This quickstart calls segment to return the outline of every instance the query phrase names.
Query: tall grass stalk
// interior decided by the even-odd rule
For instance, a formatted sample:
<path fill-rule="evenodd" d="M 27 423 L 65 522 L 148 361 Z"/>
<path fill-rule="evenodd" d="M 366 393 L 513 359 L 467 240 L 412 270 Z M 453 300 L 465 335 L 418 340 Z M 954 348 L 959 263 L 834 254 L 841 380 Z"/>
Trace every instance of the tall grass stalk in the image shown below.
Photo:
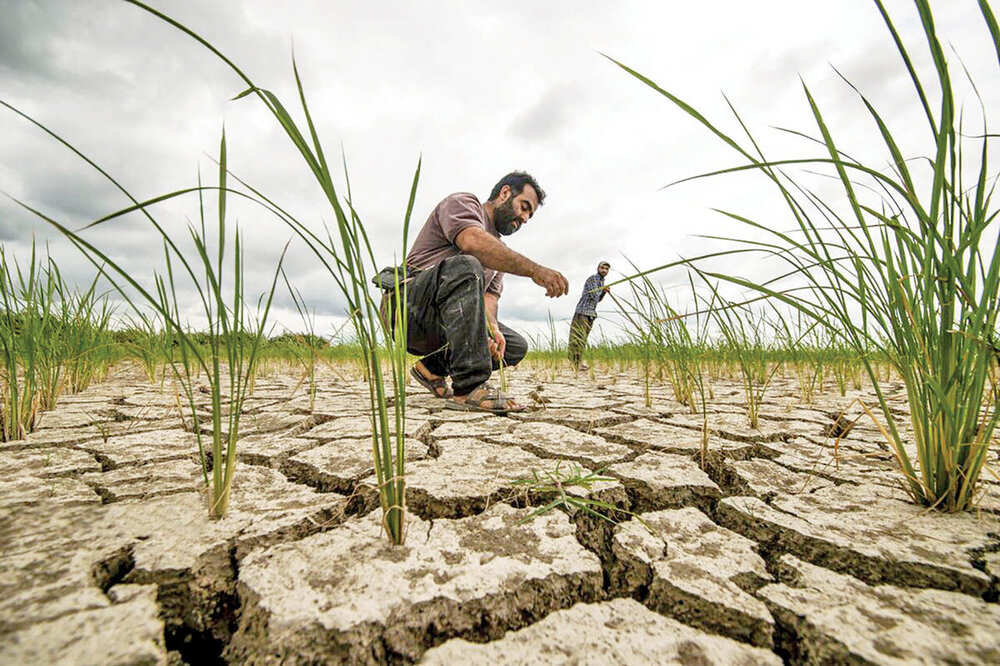
<path fill-rule="evenodd" d="M 998 212 L 993 200 L 997 177 L 988 170 L 989 143 L 994 139 L 984 116 L 978 133 L 965 132 L 946 52 L 938 37 L 929 0 L 914 0 L 926 50 L 934 65 L 930 75 L 918 71 L 908 49 L 881 0 L 874 1 L 913 85 L 915 103 L 926 118 L 925 153 L 916 159 L 904 153 L 890 124 L 857 88 L 851 85 L 887 152 L 888 168 L 871 167 L 852 158 L 836 139 L 806 83 L 802 87 L 818 134 L 791 133 L 823 151 L 811 159 L 771 160 L 736 115 L 750 143 L 743 145 L 685 102 L 628 67 L 617 64 L 674 103 L 739 154 L 746 164 L 702 176 L 750 170 L 764 175 L 777 190 L 796 226 L 792 233 L 777 230 L 782 225 L 725 212 L 730 218 L 768 235 L 767 240 L 727 239 L 743 246 L 714 256 L 758 253 L 784 263 L 794 286 L 771 281 L 763 283 L 715 271 L 710 275 L 782 301 L 828 329 L 858 353 L 873 384 L 907 488 L 916 502 L 953 513 L 974 505 L 976 487 L 1000 413 L 986 382 L 996 357 L 997 316 L 1000 311 L 1000 235 L 995 232 Z M 869 353 L 882 339 L 887 342 L 890 365 L 904 379 L 914 440 L 911 449 L 880 387 L 879 369 Z M 834 204 L 785 172 L 796 164 L 827 171 L 841 187 L 842 199 Z M 1000 30 L 987 0 L 979 0 L 979 7 L 999 60 Z"/>
<path fill-rule="evenodd" d="M 111 222 L 131 213 L 140 211 L 162 237 L 167 275 L 154 274 L 155 292 L 148 291 L 126 269 L 80 235 L 59 222 L 22 202 L 17 203 L 57 229 L 80 250 L 109 281 L 128 304 L 141 318 L 146 307 L 152 308 L 167 328 L 168 346 L 176 341 L 181 357 L 180 370 L 172 360 L 169 364 L 175 377 L 184 388 L 191 414 L 206 483 L 209 487 L 209 515 L 216 518 L 224 516 L 228 507 L 234 476 L 240 417 L 278 276 L 276 270 L 269 292 L 258 303 L 258 314 L 254 323 L 244 300 L 244 271 L 242 237 L 238 229 L 226 229 L 227 191 L 226 142 L 224 132 L 220 143 L 219 184 L 216 188 L 197 187 L 180 190 L 140 203 L 112 176 L 53 131 L 9 105 L 4 104 L 67 147 L 122 191 L 135 204 L 91 222 L 85 229 Z M 189 226 L 189 234 L 195 248 L 196 262 L 189 262 L 179 247 L 150 212 L 150 207 L 161 201 L 193 193 L 199 196 L 200 227 Z M 207 351 L 182 322 L 174 266 L 176 262 L 198 294 L 207 323 Z M 205 373 L 210 389 L 212 448 L 210 461 L 203 445 L 198 406 L 195 401 L 193 383 L 200 371 Z M 203 191 L 217 189 L 217 247 L 209 247 Z M 231 274 L 226 278 L 226 248 L 232 242 Z M 209 463 L 212 477 L 208 479 Z"/>
<path fill-rule="evenodd" d="M 233 99 L 255 97 L 278 123 L 315 178 L 334 216 L 336 225 L 323 236 L 315 233 L 261 192 L 244 181 L 237 179 L 252 195 L 281 217 L 314 254 L 336 284 L 347 302 L 349 317 L 353 324 L 356 338 L 361 347 L 367 373 L 372 420 L 372 447 L 385 530 L 393 544 L 402 543 L 405 536 L 405 450 L 406 324 L 406 284 L 397 287 L 396 336 L 384 344 L 386 333 L 379 320 L 378 307 L 369 291 L 367 275 L 375 272 L 377 264 L 364 226 L 352 204 L 348 179 L 346 199 L 341 199 L 309 109 L 298 69 L 293 58 L 293 72 L 305 125 L 301 128 L 274 93 L 257 85 L 234 63 L 211 44 L 191 29 L 137 0 L 126 0 L 131 4 L 153 15 L 191 37 L 220 59 L 241 79 L 246 89 Z M 419 163 L 413 181 L 403 227 L 403 253 L 405 257 L 409 221 L 420 170 Z M 387 393 L 382 374 L 382 358 L 387 348 L 390 357 L 392 401 Z M 394 411 L 394 424 L 390 420 L 387 406 L 391 400 Z"/>

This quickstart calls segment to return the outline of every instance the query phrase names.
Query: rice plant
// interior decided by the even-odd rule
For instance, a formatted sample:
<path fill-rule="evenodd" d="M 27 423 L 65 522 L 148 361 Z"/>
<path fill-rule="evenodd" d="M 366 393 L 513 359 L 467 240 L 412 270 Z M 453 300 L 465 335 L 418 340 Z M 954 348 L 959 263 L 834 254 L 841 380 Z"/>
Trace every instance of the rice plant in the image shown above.
<path fill-rule="evenodd" d="M 196 32 L 138 0 L 126 0 L 131 4 L 149 13 L 192 38 L 227 65 L 247 88 L 233 99 L 256 98 L 278 123 L 308 167 L 319 185 L 336 221 L 334 232 L 327 230 L 325 237 L 315 233 L 256 188 L 237 178 L 248 194 L 265 205 L 282 219 L 318 259 L 347 301 L 348 315 L 361 348 L 367 375 L 372 418 L 372 446 L 385 531 L 393 543 L 401 544 L 405 537 L 405 449 L 404 438 L 406 369 L 406 285 L 396 286 L 396 337 L 387 336 L 379 320 L 378 307 L 369 291 L 367 275 L 375 273 L 377 264 L 364 226 L 352 203 L 348 178 L 346 198 L 339 194 L 308 105 L 298 69 L 293 59 L 293 72 L 305 125 L 303 130 L 274 93 L 257 85 L 234 63 Z M 404 260 L 409 221 L 420 170 L 419 163 L 413 179 L 409 201 L 402 228 Z M 383 340 L 390 360 L 393 398 L 387 394 L 382 374 Z M 388 402 L 394 404 L 394 423 L 389 423 Z"/>
<path fill-rule="evenodd" d="M 0 388 L 3 392 L 0 408 L 0 442 L 22 438 L 34 429 L 41 401 L 39 390 L 38 371 L 44 334 L 50 327 L 52 313 L 50 308 L 51 300 L 45 294 L 50 291 L 40 278 L 44 271 L 40 267 L 33 244 L 27 267 L 23 267 L 10 258 L 0 244 L 0 327 L 0 350 L 2 365 L 0 369 Z"/>
<path fill-rule="evenodd" d="M 321 348 L 315 332 L 315 312 L 310 312 L 300 291 L 292 285 L 284 271 L 282 271 L 282 276 L 291 297 L 305 329 L 305 334 L 292 336 L 291 343 L 286 347 L 294 356 L 304 370 L 304 380 L 307 385 L 307 394 L 309 398 L 309 409 L 311 413 L 314 409 L 317 389 L 316 378 L 316 367 Z"/>
<path fill-rule="evenodd" d="M 793 368 L 799 388 L 799 394 L 803 403 L 811 404 L 817 391 L 822 392 L 826 358 L 824 342 L 819 336 L 817 325 L 814 321 L 808 326 L 803 323 L 801 315 L 796 318 L 797 324 L 794 332 L 784 317 L 780 319 L 778 330 L 779 342 L 783 344 L 785 351 L 785 363 Z"/>
<path fill-rule="evenodd" d="M 162 238 L 167 275 L 154 274 L 155 292 L 146 289 L 121 265 L 67 226 L 22 202 L 17 203 L 58 230 L 89 259 L 140 317 L 145 317 L 144 308 L 151 308 L 164 323 L 171 338 L 177 342 L 181 356 L 180 371 L 172 361 L 169 366 L 184 389 L 192 417 L 191 427 L 196 434 L 205 482 L 209 489 L 209 515 L 218 518 L 225 514 L 229 502 L 236 462 L 235 447 L 238 438 L 242 404 L 245 399 L 278 275 L 276 270 L 268 295 L 259 302 L 256 330 L 244 299 L 244 273 L 242 237 L 238 229 L 227 230 L 226 217 L 227 193 L 226 141 L 224 131 L 220 143 L 219 184 L 216 188 L 196 187 L 172 192 L 141 203 L 111 175 L 55 132 L 8 104 L 0 102 L 62 144 L 117 187 L 134 204 L 96 220 L 83 229 L 112 222 L 132 213 L 142 213 Z M 152 214 L 150 208 L 161 201 L 193 193 L 198 193 L 201 228 L 190 225 L 188 230 L 195 249 L 197 263 L 189 262 L 178 246 Z M 174 270 L 175 263 L 181 267 L 198 294 L 208 326 L 206 350 L 182 323 Z M 213 441 L 210 461 L 203 446 L 198 407 L 194 399 L 192 367 L 206 374 L 209 384 Z M 217 189 L 217 247 L 209 247 L 203 193 L 207 189 Z M 233 246 L 230 278 L 225 277 L 226 249 L 231 241 Z M 207 479 L 210 465 L 212 474 L 211 482 Z"/>
<path fill-rule="evenodd" d="M 764 401 L 764 396 L 784 358 L 775 358 L 775 349 L 771 344 L 776 326 L 768 320 L 764 312 L 752 310 L 746 303 L 730 303 L 720 295 L 716 286 L 709 283 L 712 293 L 712 303 L 719 303 L 714 307 L 707 308 L 721 333 L 720 352 L 736 365 L 741 381 L 748 424 L 750 428 L 757 429 L 759 424 L 759 413 Z"/>
<path fill-rule="evenodd" d="M 999 417 L 995 397 L 986 384 L 996 356 L 997 315 L 1000 310 L 1000 236 L 995 233 L 998 212 L 992 198 L 997 178 L 988 168 L 989 143 L 993 140 L 984 112 L 976 132 L 966 131 L 946 52 L 938 37 L 929 0 L 914 0 L 923 31 L 923 44 L 933 64 L 932 73 L 920 72 L 881 0 L 874 0 L 913 86 L 914 98 L 926 119 L 925 153 L 915 157 L 904 154 L 892 125 L 857 88 L 847 82 L 864 109 L 863 119 L 879 133 L 888 161 L 886 169 L 861 163 L 840 146 L 807 84 L 803 90 L 817 133 L 790 132 L 821 152 L 809 159 L 775 160 L 767 157 L 738 115 L 735 116 L 750 141 L 745 146 L 678 97 L 623 64 L 616 64 L 675 104 L 739 154 L 744 164 L 702 176 L 749 171 L 762 174 L 776 189 L 794 222 L 794 231 L 782 232 L 782 224 L 725 212 L 728 217 L 766 235 L 767 240 L 726 239 L 741 246 L 714 256 L 754 253 L 782 262 L 790 282 L 756 281 L 718 271 L 705 273 L 783 302 L 824 327 L 856 352 L 873 384 L 909 494 L 920 504 L 951 512 L 967 510 L 974 502 L 976 486 Z M 911 414 L 914 447 L 910 449 L 880 386 L 879 367 L 870 352 L 884 340 L 891 368 L 903 378 Z M 825 200 L 788 169 L 797 165 L 827 172 L 839 186 L 843 197 L 839 201 Z M 978 0 L 981 15 L 1000 60 L 1000 30 L 987 0 Z"/>

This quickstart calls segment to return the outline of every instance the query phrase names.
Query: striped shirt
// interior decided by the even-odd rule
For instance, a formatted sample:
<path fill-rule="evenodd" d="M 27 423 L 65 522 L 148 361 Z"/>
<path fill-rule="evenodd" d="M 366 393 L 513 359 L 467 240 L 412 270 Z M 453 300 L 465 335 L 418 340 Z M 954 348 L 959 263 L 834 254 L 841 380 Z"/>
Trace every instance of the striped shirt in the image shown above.
<path fill-rule="evenodd" d="M 588 278 L 584 286 L 583 292 L 574 313 L 593 317 L 597 317 L 596 308 L 599 301 L 605 296 L 606 292 L 602 290 L 604 283 L 604 278 L 600 273 L 596 273 Z"/>

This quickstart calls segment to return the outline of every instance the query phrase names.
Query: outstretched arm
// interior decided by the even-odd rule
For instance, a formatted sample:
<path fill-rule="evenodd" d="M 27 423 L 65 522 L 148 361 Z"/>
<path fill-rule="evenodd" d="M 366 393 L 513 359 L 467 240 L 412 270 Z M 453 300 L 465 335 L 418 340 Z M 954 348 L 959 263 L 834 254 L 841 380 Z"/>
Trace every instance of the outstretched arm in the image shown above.
<path fill-rule="evenodd" d="M 534 283 L 546 289 L 547 297 L 557 297 L 568 293 L 568 281 L 561 273 L 540 265 L 506 246 L 480 227 L 468 227 L 460 232 L 455 240 L 457 246 L 463 251 L 476 257 L 485 267 L 511 274 L 531 278 Z"/>

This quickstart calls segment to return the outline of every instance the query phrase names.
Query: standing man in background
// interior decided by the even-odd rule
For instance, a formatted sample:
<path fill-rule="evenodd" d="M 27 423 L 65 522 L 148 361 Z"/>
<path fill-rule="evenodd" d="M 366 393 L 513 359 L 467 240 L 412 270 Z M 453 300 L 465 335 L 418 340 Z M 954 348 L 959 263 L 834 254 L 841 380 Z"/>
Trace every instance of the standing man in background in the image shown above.
<path fill-rule="evenodd" d="M 586 281 L 571 324 L 569 339 L 569 358 L 575 370 L 588 369 L 586 365 L 581 360 L 583 351 L 586 346 L 588 337 L 594 321 L 597 315 L 596 306 L 611 289 L 604 286 L 604 280 L 610 268 L 610 264 L 603 260 L 598 266 L 596 274 L 589 277 Z"/>

